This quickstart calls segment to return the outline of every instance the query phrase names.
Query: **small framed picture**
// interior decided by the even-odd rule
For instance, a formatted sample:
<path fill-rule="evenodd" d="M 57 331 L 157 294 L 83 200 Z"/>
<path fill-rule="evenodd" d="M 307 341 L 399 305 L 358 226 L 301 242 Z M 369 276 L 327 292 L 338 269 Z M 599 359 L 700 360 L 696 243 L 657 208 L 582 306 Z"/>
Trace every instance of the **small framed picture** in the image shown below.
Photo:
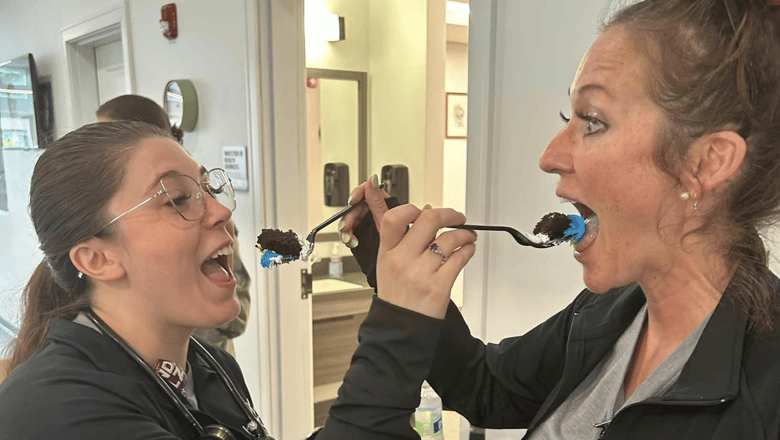
<path fill-rule="evenodd" d="M 455 139 L 462 139 L 467 137 L 467 93 L 446 93 L 446 138 Z"/>

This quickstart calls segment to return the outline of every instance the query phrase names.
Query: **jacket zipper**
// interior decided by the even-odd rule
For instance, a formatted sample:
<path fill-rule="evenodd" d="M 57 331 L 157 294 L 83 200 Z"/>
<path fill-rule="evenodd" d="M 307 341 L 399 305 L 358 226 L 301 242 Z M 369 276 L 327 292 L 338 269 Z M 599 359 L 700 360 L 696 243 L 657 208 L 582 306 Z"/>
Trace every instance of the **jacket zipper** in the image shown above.
<path fill-rule="evenodd" d="M 704 401 L 651 401 L 637 402 L 620 409 L 610 420 L 604 422 L 596 423 L 593 426 L 597 428 L 601 428 L 602 430 L 597 440 L 603 440 L 607 439 L 607 434 L 615 419 L 623 412 L 629 408 L 642 405 L 680 406 L 712 406 L 723 403 L 729 400 L 728 398 L 721 398 L 723 399 Z"/>

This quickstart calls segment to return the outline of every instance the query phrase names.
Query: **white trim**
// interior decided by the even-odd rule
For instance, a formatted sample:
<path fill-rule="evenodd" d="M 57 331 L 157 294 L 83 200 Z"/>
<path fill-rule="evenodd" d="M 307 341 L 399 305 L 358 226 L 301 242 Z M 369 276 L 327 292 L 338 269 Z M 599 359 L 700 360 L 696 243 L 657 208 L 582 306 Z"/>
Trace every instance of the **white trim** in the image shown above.
<path fill-rule="evenodd" d="M 468 98 L 469 109 L 467 151 L 466 211 L 469 215 L 469 222 L 491 224 L 491 207 L 495 192 L 490 176 L 495 168 L 493 153 L 495 76 L 493 70 L 495 63 L 495 48 L 497 0 L 471 3 L 468 64 L 469 71 Z M 486 336 L 487 290 L 487 271 L 491 240 L 490 234 L 481 234 L 477 253 L 464 269 L 464 286 L 463 313 L 474 335 L 484 340 Z"/>
<path fill-rule="evenodd" d="M 68 114 L 68 125 L 67 132 L 77 127 L 76 117 L 83 117 L 85 109 L 81 108 L 79 97 L 85 92 L 89 93 L 94 85 L 82 87 L 80 78 L 96 74 L 84 70 L 90 59 L 83 59 L 84 53 L 79 51 L 104 40 L 117 40 L 121 38 L 125 71 L 126 93 L 134 93 L 135 88 L 134 67 L 130 39 L 129 6 L 128 1 L 124 0 L 113 7 L 90 17 L 81 22 L 60 30 L 63 55 L 63 59 L 68 85 L 66 92 L 71 111 Z M 88 111 L 93 112 L 94 108 Z"/>
<path fill-rule="evenodd" d="M 246 103 L 248 123 L 247 128 L 247 137 L 249 145 L 247 149 L 247 160 L 251 170 L 250 183 L 253 194 L 263 194 L 264 183 L 261 178 L 262 158 L 265 153 L 263 134 L 265 125 L 264 116 L 268 114 L 261 90 L 266 81 L 261 70 L 261 28 L 269 23 L 264 22 L 264 15 L 259 12 L 260 0 L 245 0 L 245 20 L 247 28 Z M 279 425 L 273 419 L 274 409 L 272 398 L 272 358 L 270 354 L 268 323 L 268 286 L 256 281 L 254 298 L 251 303 L 252 310 L 249 315 L 256 317 L 257 326 L 244 334 L 253 337 L 250 346 L 255 346 L 253 364 L 258 366 L 257 371 L 244 371 L 251 393 L 260 398 L 255 400 L 255 407 L 267 428 Z M 251 201 L 252 205 L 253 219 L 262 218 L 262 213 L 266 211 L 265 198 L 252 197 Z M 261 273 L 257 264 L 253 273 Z M 256 237 L 257 229 L 248 232 Z"/>
<path fill-rule="evenodd" d="M 307 219 L 299 214 L 307 201 L 305 116 L 305 94 L 304 13 L 303 0 L 259 0 L 260 108 L 260 119 L 262 146 L 262 160 L 255 170 L 255 187 L 263 202 L 262 213 L 255 206 L 255 218 L 262 218 L 262 224 L 256 227 L 280 227 L 301 231 L 307 228 Z M 267 328 L 266 354 L 271 369 L 264 378 L 269 387 L 262 392 L 269 406 L 262 409 L 269 430 L 275 438 L 304 438 L 309 435 L 313 426 L 313 387 L 312 364 L 311 302 L 300 299 L 300 265 L 285 265 L 269 269 L 261 268 L 258 258 L 256 265 L 259 281 L 264 284 Z"/>

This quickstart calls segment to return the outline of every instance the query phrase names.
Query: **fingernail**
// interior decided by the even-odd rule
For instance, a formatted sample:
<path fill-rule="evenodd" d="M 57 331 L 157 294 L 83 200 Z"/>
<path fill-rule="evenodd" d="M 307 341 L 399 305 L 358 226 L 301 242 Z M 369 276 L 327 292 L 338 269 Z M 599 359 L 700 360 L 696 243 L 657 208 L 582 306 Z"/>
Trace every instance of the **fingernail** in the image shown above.
<path fill-rule="evenodd" d="M 358 246 L 359 242 L 357 238 L 355 237 L 353 237 L 347 244 L 348 247 L 352 249 Z"/>
<path fill-rule="evenodd" d="M 342 242 L 343 243 L 348 245 L 350 241 L 351 237 L 349 233 L 343 232 L 345 233 L 341 233 L 340 238 Z"/>
<path fill-rule="evenodd" d="M 341 231 L 345 226 L 345 220 L 343 219 L 341 219 L 338 224 L 338 230 Z"/>
<path fill-rule="evenodd" d="M 379 185 L 379 181 L 378 176 L 377 174 L 373 174 L 371 178 L 371 185 L 373 189 L 378 189 Z"/>
<path fill-rule="evenodd" d="M 426 204 L 423 208 L 424 210 L 428 209 L 432 209 L 432 206 L 430 204 Z"/>
<path fill-rule="evenodd" d="M 349 196 L 347 204 L 350 205 L 351 205 L 354 198 L 354 195 L 353 194 L 349 194 L 351 195 Z"/>

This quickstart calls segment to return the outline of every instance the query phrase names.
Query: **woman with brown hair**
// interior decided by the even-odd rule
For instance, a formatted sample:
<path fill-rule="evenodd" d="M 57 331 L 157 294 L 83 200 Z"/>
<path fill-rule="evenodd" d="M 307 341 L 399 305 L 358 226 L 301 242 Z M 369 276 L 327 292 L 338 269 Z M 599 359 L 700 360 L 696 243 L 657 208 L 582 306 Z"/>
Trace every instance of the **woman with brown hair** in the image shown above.
<path fill-rule="evenodd" d="M 440 210 L 401 206 L 388 211 L 377 185 L 365 184 L 353 192 L 353 201 L 366 197 L 372 214 L 359 223 L 359 211 L 344 218 L 343 242 L 359 243 L 354 252 L 369 276 L 376 269 L 377 297 L 365 323 L 409 320 L 394 311 L 398 306 L 428 317 L 433 332 L 395 334 L 396 344 L 436 344 L 436 349 L 421 366 L 424 376 L 442 398 L 443 404 L 465 416 L 472 425 L 489 428 L 525 428 L 527 439 L 753 439 L 780 438 L 780 283 L 768 266 L 768 254 L 760 234 L 780 219 L 780 2 L 773 0 L 642 0 L 621 10 L 609 21 L 582 60 L 570 88 L 571 114 L 539 159 L 542 170 L 560 176 L 555 195 L 571 201 L 587 221 L 589 230 L 574 246 L 574 258 L 582 264 L 585 290 L 565 309 L 526 334 L 489 345 L 473 337 L 457 308 L 449 300 L 449 286 L 441 278 L 453 259 L 468 259 L 474 250 L 450 231 L 435 236 L 439 228 L 454 224 Z M 381 226 L 379 244 L 372 235 L 371 221 Z"/>
<path fill-rule="evenodd" d="M 232 339 L 241 335 L 246 330 L 251 302 L 249 287 L 251 279 L 238 250 L 237 233 L 235 222 L 231 219 L 227 226 L 228 231 L 234 239 L 234 247 L 232 271 L 236 281 L 236 292 L 241 306 L 241 310 L 236 318 L 216 328 L 197 329 L 194 335 L 201 340 L 225 350 L 235 357 L 234 347 Z M 182 145 L 183 139 L 183 131 L 175 125 L 171 126 L 168 116 L 163 108 L 150 99 L 139 95 L 128 94 L 119 96 L 108 101 L 101 105 L 96 112 L 98 122 L 108 122 L 122 120 L 146 122 L 171 132 L 172 137 Z"/>
<path fill-rule="evenodd" d="M 0 385 L 0 437 L 4 440 L 49 439 L 207 439 L 240 440 L 269 438 L 253 406 L 238 363 L 222 349 L 200 343 L 190 335 L 198 328 L 215 328 L 235 318 L 241 308 L 235 292 L 236 280 L 231 270 L 234 240 L 227 229 L 235 203 L 232 187 L 224 169 L 206 170 L 163 130 L 147 123 L 119 121 L 90 124 L 63 136 L 46 149 L 35 164 L 30 189 L 30 214 L 44 257 L 24 289 L 25 307 L 21 329 L 13 345 L 12 372 Z M 316 437 L 320 440 L 355 438 L 391 438 L 381 432 L 366 431 L 360 424 L 387 418 L 380 401 L 398 402 L 397 393 L 377 393 L 335 413 Z M 363 371 L 364 380 L 353 389 L 343 388 L 345 400 L 383 381 L 381 375 Z M 392 364 L 392 351 L 374 349 L 370 357 L 387 365 Z M 362 348 L 380 345 L 369 336 Z"/>

